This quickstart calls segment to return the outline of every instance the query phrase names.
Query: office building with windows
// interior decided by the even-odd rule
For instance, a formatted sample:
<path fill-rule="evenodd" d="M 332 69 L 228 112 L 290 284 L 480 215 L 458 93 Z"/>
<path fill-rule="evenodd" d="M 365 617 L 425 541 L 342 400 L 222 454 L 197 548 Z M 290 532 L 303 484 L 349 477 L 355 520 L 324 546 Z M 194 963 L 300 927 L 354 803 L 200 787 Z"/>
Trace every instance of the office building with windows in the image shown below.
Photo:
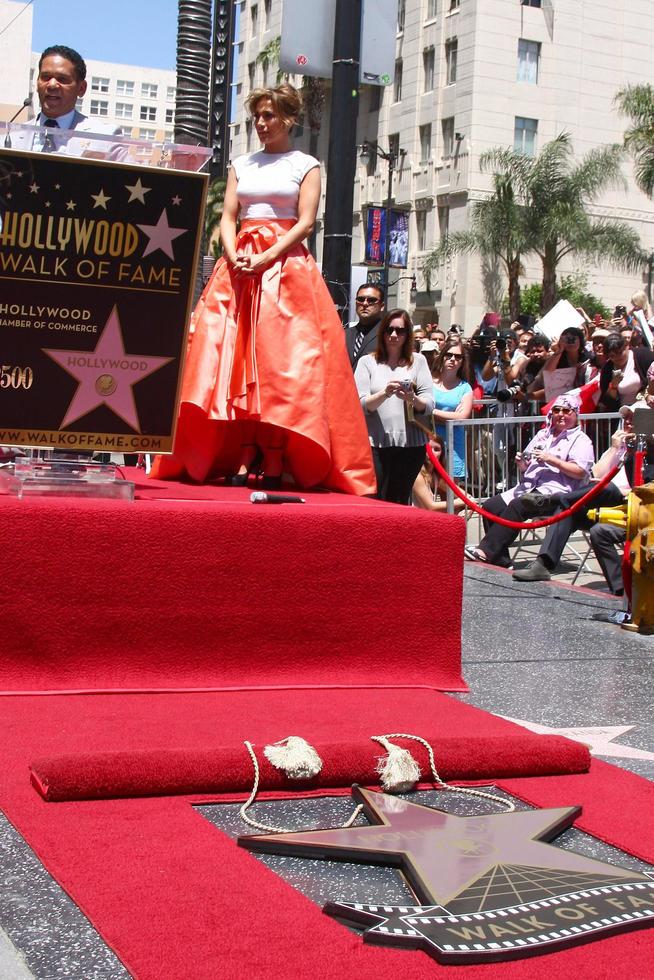
<path fill-rule="evenodd" d="M 507 286 L 502 270 L 473 256 L 463 256 L 442 265 L 427 291 L 421 271 L 426 253 L 446 232 L 468 228 L 472 203 L 490 193 L 490 177 L 480 172 L 479 155 L 493 146 L 507 146 L 532 155 L 561 132 L 570 132 L 577 157 L 602 144 L 621 142 L 626 123 L 614 108 L 615 93 L 628 84 L 654 82 L 654 35 L 650 0 L 428 0 L 398 0 L 395 76 L 387 87 L 361 86 L 357 142 L 376 140 L 384 150 L 405 151 L 393 179 L 393 208 L 409 211 L 409 256 L 407 269 L 391 269 L 391 300 L 415 311 L 416 320 L 428 321 L 437 312 L 442 323 L 462 322 L 470 333 L 486 309 L 497 309 Z M 250 87 L 276 82 L 277 65 L 270 59 L 263 65 L 257 57 L 281 31 L 280 0 L 242 0 L 237 45 L 236 113 L 232 128 L 232 156 L 258 148 L 246 118 L 243 100 Z M 614 189 L 592 207 L 593 215 L 630 221 L 637 230 L 646 251 L 654 249 L 654 206 L 635 186 L 631 161 L 623 165 L 628 190 Z M 359 167 L 355 182 L 353 264 L 359 267 L 363 261 L 366 210 L 385 203 L 387 192 L 387 165 L 375 155 Z M 610 304 L 626 301 L 645 275 L 631 274 L 607 267 L 586 269 L 579 260 L 565 261 L 561 273 L 585 269 L 589 276 L 589 289 Z M 295 144 L 327 161 L 329 129 L 329 95 L 318 140 L 300 129 Z M 540 280 L 540 264 L 529 260 L 522 283 Z M 410 293 L 412 274 L 417 275 L 418 295 Z M 353 282 L 366 273 L 355 267 Z"/>

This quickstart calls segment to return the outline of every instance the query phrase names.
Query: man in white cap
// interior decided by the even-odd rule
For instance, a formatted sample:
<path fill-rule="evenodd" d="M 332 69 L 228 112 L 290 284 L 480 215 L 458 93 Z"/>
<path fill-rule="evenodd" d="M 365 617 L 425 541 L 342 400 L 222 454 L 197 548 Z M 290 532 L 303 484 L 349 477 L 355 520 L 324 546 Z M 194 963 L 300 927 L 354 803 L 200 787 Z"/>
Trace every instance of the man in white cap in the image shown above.
<path fill-rule="evenodd" d="M 514 487 L 487 500 L 483 505 L 486 511 L 511 521 L 522 522 L 529 518 L 551 513 L 554 506 L 552 496 L 580 489 L 587 485 L 594 460 L 594 452 L 591 440 L 581 429 L 578 419 L 580 403 L 576 394 L 566 393 L 557 397 L 548 415 L 547 423 L 528 444 L 523 454 L 516 453 L 516 460 L 521 476 L 520 482 Z M 484 518 L 485 534 L 477 548 L 469 547 L 464 550 L 467 560 L 486 562 L 509 568 L 512 564 L 508 549 L 520 531 Z"/>

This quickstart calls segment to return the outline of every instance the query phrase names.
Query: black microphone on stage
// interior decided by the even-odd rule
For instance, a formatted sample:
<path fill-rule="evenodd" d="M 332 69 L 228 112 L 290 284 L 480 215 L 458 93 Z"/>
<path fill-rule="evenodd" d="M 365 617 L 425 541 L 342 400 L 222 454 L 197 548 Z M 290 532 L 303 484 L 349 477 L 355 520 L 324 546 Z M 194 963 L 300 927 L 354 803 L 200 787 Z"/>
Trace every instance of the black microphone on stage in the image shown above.
<path fill-rule="evenodd" d="M 7 127 L 11 125 L 25 108 L 29 107 L 32 103 L 33 93 L 30 93 L 24 100 L 21 106 L 7 123 Z M 12 146 L 9 129 L 8 128 L 4 142 L 4 148 L 10 149 Z"/>
<path fill-rule="evenodd" d="M 252 503 L 259 504 L 273 504 L 296 503 L 306 503 L 305 499 L 299 496 L 290 494 L 271 494 L 266 492 L 256 491 L 251 494 L 250 499 Z"/>

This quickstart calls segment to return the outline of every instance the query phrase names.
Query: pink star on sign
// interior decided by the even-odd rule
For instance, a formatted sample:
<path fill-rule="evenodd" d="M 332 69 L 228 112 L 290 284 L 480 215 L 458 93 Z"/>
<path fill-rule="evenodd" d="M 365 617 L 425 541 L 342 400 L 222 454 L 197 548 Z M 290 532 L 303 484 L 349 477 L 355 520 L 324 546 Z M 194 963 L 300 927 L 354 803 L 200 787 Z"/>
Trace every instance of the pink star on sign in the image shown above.
<path fill-rule="evenodd" d="M 174 260 L 174 254 L 172 244 L 173 240 L 185 233 L 188 229 L 180 228 L 176 228 L 169 226 L 165 208 L 164 207 L 156 225 L 151 225 L 139 224 L 136 226 L 148 236 L 149 241 L 143 253 L 143 258 L 157 250 L 165 252 L 170 258 Z"/>
<path fill-rule="evenodd" d="M 141 432 L 133 392 L 133 385 L 171 361 L 170 357 L 126 354 L 116 305 L 114 305 L 94 351 L 43 349 L 45 353 L 80 383 L 79 384 L 61 424 L 62 429 L 99 406 L 104 404 L 136 431 Z"/>

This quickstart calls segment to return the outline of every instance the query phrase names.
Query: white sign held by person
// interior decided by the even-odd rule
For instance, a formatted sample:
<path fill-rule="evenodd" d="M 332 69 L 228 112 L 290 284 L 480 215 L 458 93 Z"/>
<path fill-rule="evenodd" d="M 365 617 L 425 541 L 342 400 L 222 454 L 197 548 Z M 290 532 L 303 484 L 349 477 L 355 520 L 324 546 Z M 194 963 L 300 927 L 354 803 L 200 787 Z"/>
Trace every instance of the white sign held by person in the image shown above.
<path fill-rule="evenodd" d="M 550 341 L 559 337 L 565 329 L 578 328 L 583 324 L 584 318 L 572 305 L 569 301 L 562 299 L 543 317 L 537 322 L 536 327 L 538 332 L 545 335 Z"/>
<path fill-rule="evenodd" d="M 646 342 L 650 349 L 654 349 L 654 339 L 651 327 L 652 321 L 648 322 L 644 313 L 643 310 L 634 310 L 634 315 L 637 320 Z"/>

